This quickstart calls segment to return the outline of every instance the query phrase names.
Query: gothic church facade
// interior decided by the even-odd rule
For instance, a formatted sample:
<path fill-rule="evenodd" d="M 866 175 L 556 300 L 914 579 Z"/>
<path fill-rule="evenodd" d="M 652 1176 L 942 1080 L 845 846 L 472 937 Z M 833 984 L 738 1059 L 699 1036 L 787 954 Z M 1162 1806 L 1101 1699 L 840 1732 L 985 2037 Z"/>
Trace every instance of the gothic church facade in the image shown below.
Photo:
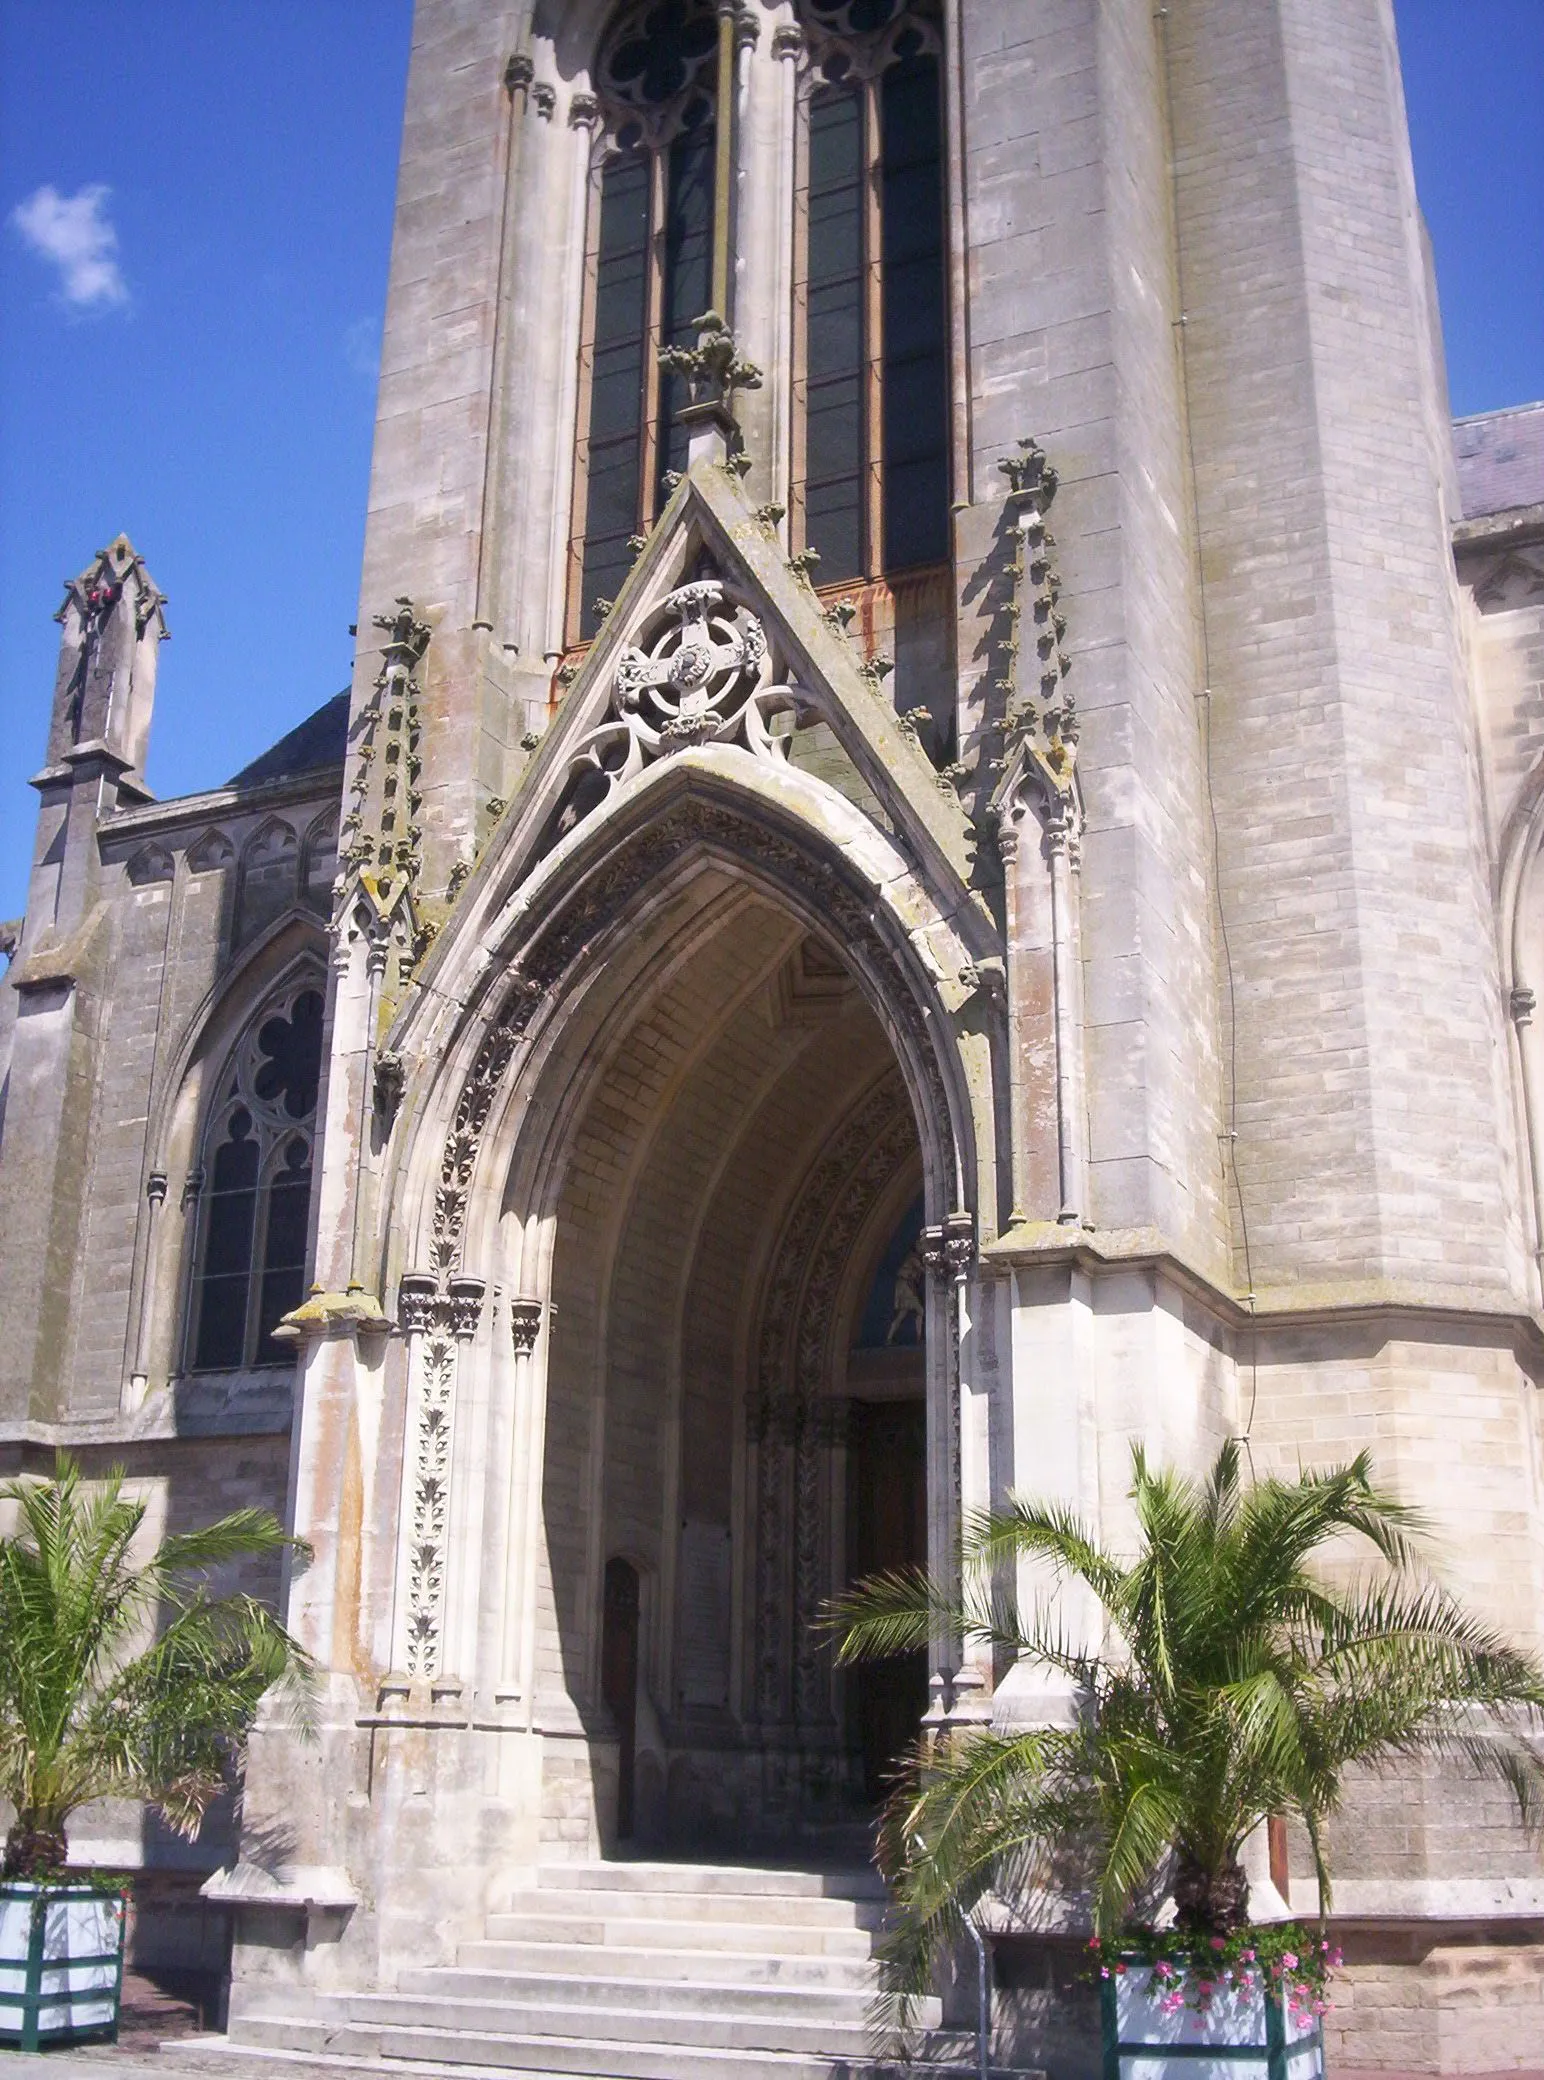
<path fill-rule="evenodd" d="M 238 1829 L 184 1851 L 109 1813 L 93 1850 L 193 1868 L 235 1915 L 237 1988 L 369 1989 L 478 1933 L 522 1871 L 629 1851 L 745 1853 L 844 1841 L 917 1724 L 1029 1723 L 1069 1707 L 1043 1670 L 974 1662 L 944 1636 L 912 1667 L 839 1677 L 813 1626 L 824 1598 L 873 1567 L 950 1556 L 963 1513 L 1017 1489 L 1059 1498 L 1119 1539 L 1133 1442 L 1187 1469 L 1242 1435 L 1259 1470 L 1373 1454 L 1380 1473 L 1432 1517 L 1452 1587 L 1524 1645 L 1544 1644 L 1544 1057 L 1533 1017 L 1544 934 L 1544 409 L 1450 424 L 1388 0 L 417 0 L 352 688 L 222 789 L 157 803 L 142 782 L 164 603 L 134 545 L 116 540 L 68 587 L 27 915 L 17 926 L 0 1031 L 0 1451 L 39 1467 L 57 1443 L 132 1468 L 168 1523 L 248 1500 L 282 1510 L 311 1553 L 274 1592 L 326 1676 L 318 1742 L 256 1734 Z M 1543 2031 L 1544 1871 L 1499 1798 L 1452 1774 L 1415 1772 L 1361 1788 L 1331 1845 L 1353 1959 L 1346 2056 L 1497 2070 Z M 1313 1908 L 1303 1843 L 1256 1858 L 1257 1893 Z"/>

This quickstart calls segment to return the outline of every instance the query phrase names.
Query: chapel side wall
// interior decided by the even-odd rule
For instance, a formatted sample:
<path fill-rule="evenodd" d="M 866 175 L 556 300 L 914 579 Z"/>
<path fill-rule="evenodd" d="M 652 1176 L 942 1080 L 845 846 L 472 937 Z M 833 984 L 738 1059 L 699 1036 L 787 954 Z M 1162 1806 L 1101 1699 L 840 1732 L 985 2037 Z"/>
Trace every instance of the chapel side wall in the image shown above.
<path fill-rule="evenodd" d="M 1098 1228 L 1152 1228 L 1224 1276 L 1230 1249 L 1219 1185 L 1216 1012 L 1195 693 L 1197 665 L 1181 395 L 1175 345 L 1163 78 L 1150 10 L 1134 4 L 1028 8 L 995 0 L 966 0 L 961 10 L 969 307 L 972 506 L 959 516 L 962 685 L 974 739 L 1002 708 L 992 682 L 1007 670 L 1002 578 L 1008 554 L 998 462 L 1025 435 L 1040 440 L 1061 477 L 1052 514 L 1080 739 L 1077 762 L 1087 811 L 1080 877 L 1090 1153 L 1089 1215 Z"/>
<path fill-rule="evenodd" d="M 335 802 L 331 772 L 313 795 L 289 786 L 247 799 L 214 796 L 208 818 L 194 809 L 180 824 L 140 811 L 100 826 L 99 920 L 76 982 L 69 1057 L 73 1089 L 46 1193 L 15 1172 L 17 1161 L 29 1160 L 27 1136 L 20 1131 L 0 1149 L 0 1187 L 25 1219 L 26 1245 L 6 1248 L 0 1279 L 43 1283 L 42 1332 L 36 1354 L 11 1350 L 13 1364 L 27 1360 L 7 1393 L 7 1420 L 139 1430 L 137 1403 L 181 1372 L 189 1255 L 198 1207 L 186 1191 L 199 1159 L 191 1118 L 170 1132 L 184 1050 L 205 1004 L 239 1023 L 254 1009 L 264 982 L 234 975 L 232 938 L 240 854 L 248 839 L 277 815 L 295 830 L 298 843 Z M 193 1065 L 191 1093 L 198 1114 L 208 1062 Z M 165 1179 L 164 1196 L 153 1206 L 146 1188 L 157 1165 Z M 259 1415 L 225 1414 L 222 1422 L 272 1421 L 271 1395 Z M 229 1007 L 219 1006 L 220 980 L 231 974 Z M 282 1481 L 269 1502 L 282 1508 Z"/>
<path fill-rule="evenodd" d="M 1390 11 L 1383 0 L 1184 1 L 1170 10 L 1189 363 L 1211 672 L 1222 890 L 1237 986 L 1237 1168 L 1248 1215 L 1256 1289 L 1390 1280 L 1509 1301 L 1517 1281 L 1517 1234 L 1502 1155 L 1503 1033 L 1483 842 L 1472 776 L 1440 458 L 1446 430 L 1426 319 L 1419 235 Z"/>

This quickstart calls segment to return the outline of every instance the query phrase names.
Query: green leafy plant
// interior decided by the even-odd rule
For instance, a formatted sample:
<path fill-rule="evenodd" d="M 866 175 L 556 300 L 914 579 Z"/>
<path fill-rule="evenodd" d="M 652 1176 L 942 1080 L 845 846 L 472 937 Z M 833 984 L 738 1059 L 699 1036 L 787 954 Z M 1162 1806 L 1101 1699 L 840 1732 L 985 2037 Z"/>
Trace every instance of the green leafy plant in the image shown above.
<path fill-rule="evenodd" d="M 0 1486 L 0 1501 L 16 1508 L 16 1533 L 0 1541 L 0 1793 L 14 1806 L 0 1877 L 38 1879 L 63 1868 L 67 1820 L 82 1803 L 110 1796 L 144 1800 L 184 1835 L 195 1833 L 212 1798 L 228 1782 L 261 1697 L 276 1684 L 303 1726 L 311 1678 L 308 1658 L 267 1607 L 247 1594 L 212 1595 L 206 1572 L 244 1558 L 273 1555 L 289 1542 L 266 1510 L 239 1510 L 201 1529 L 166 1537 L 149 1557 L 133 1558 L 147 1506 L 126 1493 L 121 1469 L 89 1485 L 72 1459 L 60 1454 L 52 1479 L 22 1478 Z"/>
<path fill-rule="evenodd" d="M 1417 1755 L 1447 1756 L 1508 1784 L 1528 1826 L 1544 1812 L 1544 1770 L 1526 1737 L 1544 1703 L 1544 1674 L 1534 1662 L 1460 1609 L 1421 1566 L 1421 1518 L 1375 1484 L 1366 1453 L 1342 1468 L 1244 1483 L 1237 1444 L 1227 1443 L 1202 1482 L 1151 1469 L 1140 1447 L 1132 1452 L 1136 1550 L 1122 1557 L 1057 1505 L 1019 1499 L 968 1526 L 957 1593 L 918 1570 L 872 1578 L 827 1608 L 842 1663 L 910 1652 L 941 1635 L 1061 1672 L 1074 1691 L 1073 1723 L 1018 1731 L 969 1730 L 917 1750 L 899 1775 L 881 1823 L 879 1854 L 897 1906 L 885 1953 L 896 1990 L 919 1993 L 986 1889 L 1010 1897 L 1046 1883 L 1088 1892 L 1096 1935 L 1107 1945 L 1172 1893 L 1179 1931 L 1226 1942 L 1248 1921 L 1242 1844 L 1270 1814 L 1296 1815 L 1308 1833 L 1324 1904 L 1331 1898 L 1322 1837 L 1352 1768 L 1386 1771 Z M 1086 1584 L 1104 1611 L 1103 1651 L 1070 1644 L 1050 1606 L 1022 1613 L 1009 1583 L 1023 1561 L 1042 1563 L 1049 1581 Z M 1327 1548 L 1351 1540 L 1371 1566 L 1351 1580 L 1326 1569 Z"/>

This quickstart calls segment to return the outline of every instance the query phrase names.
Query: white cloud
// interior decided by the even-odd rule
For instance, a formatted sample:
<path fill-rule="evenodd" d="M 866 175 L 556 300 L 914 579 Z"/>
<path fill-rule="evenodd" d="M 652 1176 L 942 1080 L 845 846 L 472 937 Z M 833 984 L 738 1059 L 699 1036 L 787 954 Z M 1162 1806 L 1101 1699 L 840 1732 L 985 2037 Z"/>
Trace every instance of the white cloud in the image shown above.
<path fill-rule="evenodd" d="M 10 220 L 30 247 L 59 270 L 60 287 L 66 303 L 80 310 L 122 305 L 128 302 L 128 292 L 117 259 L 118 236 L 104 209 L 111 191 L 103 184 L 88 185 L 68 198 L 50 184 L 40 188 L 14 209 Z"/>

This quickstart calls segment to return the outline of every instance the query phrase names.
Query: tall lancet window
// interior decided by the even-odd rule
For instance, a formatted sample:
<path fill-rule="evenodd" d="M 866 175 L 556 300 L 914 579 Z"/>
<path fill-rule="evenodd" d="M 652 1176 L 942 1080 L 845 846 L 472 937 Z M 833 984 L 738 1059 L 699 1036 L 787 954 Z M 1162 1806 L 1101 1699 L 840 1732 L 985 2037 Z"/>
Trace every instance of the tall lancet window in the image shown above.
<path fill-rule="evenodd" d="M 319 988 L 308 984 L 288 991 L 259 1018 L 223 1072 L 223 1086 L 206 1128 L 187 1362 L 192 1371 L 205 1371 L 293 1363 L 294 1352 L 273 1340 L 273 1330 L 304 1297 L 314 1128 L 322 1055 L 323 999 Z"/>
<path fill-rule="evenodd" d="M 869 579 L 943 561 L 949 553 L 949 395 L 941 44 L 931 0 L 801 0 L 814 60 L 802 106 L 796 260 L 796 438 L 792 517 L 796 538 L 820 552 L 819 581 Z"/>
<path fill-rule="evenodd" d="M 692 325 L 714 302 L 717 84 L 722 33 L 714 0 L 633 0 L 615 20 L 601 48 L 595 76 L 605 124 L 592 202 L 581 359 L 580 438 L 570 563 L 570 636 L 582 640 L 596 632 L 595 601 L 614 597 L 634 557 L 629 539 L 647 530 L 665 501 L 668 474 L 685 468 L 686 440 L 674 421 L 680 380 L 659 368 L 661 348 L 695 341 Z"/>

